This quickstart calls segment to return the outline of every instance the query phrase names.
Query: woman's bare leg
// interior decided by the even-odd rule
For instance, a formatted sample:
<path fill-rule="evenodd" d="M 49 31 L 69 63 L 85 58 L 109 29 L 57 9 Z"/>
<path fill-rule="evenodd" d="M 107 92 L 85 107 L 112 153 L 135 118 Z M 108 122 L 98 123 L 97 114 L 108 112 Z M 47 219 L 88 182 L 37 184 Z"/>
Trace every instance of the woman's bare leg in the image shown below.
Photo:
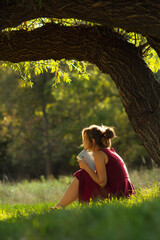
<path fill-rule="evenodd" d="M 79 180 L 75 177 L 64 194 L 61 200 L 59 201 L 55 207 L 57 208 L 60 207 L 66 206 L 75 201 L 78 199 L 79 184 Z"/>

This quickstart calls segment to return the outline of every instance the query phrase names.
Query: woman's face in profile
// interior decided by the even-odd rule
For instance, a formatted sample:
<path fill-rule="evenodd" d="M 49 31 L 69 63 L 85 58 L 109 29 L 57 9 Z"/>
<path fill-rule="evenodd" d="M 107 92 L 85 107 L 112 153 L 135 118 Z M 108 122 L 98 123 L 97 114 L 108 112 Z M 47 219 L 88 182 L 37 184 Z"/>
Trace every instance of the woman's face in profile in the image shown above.
<path fill-rule="evenodd" d="M 88 135 L 84 133 L 82 137 L 83 146 L 85 150 L 92 148 L 91 147 L 90 141 L 89 140 L 87 136 Z"/>

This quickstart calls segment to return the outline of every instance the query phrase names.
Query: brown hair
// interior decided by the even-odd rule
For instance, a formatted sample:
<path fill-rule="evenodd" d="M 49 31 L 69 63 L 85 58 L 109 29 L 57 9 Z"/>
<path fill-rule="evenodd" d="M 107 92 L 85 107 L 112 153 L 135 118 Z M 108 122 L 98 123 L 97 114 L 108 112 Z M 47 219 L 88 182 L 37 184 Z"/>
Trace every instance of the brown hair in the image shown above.
<path fill-rule="evenodd" d="M 88 127 L 83 129 L 82 131 L 82 135 L 83 137 L 85 133 L 90 143 L 93 144 L 92 138 L 93 139 L 94 139 L 96 144 L 100 147 L 111 147 L 111 139 L 112 139 L 117 136 L 116 135 L 113 127 L 109 127 L 102 125 L 100 126 L 96 125 L 92 125 Z"/>

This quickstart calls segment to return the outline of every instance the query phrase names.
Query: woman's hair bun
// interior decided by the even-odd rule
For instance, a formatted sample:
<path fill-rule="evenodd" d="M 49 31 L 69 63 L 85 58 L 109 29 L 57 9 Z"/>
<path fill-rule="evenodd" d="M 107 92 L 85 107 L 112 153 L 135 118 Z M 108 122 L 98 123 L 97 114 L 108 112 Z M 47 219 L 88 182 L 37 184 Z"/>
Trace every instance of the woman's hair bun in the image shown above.
<path fill-rule="evenodd" d="M 104 135 L 106 138 L 111 139 L 115 137 L 115 133 L 113 128 L 107 128 L 104 133 Z"/>

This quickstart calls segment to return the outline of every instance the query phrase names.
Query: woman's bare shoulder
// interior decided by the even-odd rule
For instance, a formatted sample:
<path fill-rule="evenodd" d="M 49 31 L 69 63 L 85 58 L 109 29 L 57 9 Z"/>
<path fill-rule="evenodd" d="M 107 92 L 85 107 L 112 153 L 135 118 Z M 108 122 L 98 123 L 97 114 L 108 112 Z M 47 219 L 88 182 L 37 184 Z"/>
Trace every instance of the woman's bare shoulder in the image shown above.
<path fill-rule="evenodd" d="M 106 164 L 108 162 L 108 158 L 107 154 L 103 151 L 101 150 L 97 150 L 94 154 L 94 158 L 97 159 L 103 159 L 105 162 Z"/>

